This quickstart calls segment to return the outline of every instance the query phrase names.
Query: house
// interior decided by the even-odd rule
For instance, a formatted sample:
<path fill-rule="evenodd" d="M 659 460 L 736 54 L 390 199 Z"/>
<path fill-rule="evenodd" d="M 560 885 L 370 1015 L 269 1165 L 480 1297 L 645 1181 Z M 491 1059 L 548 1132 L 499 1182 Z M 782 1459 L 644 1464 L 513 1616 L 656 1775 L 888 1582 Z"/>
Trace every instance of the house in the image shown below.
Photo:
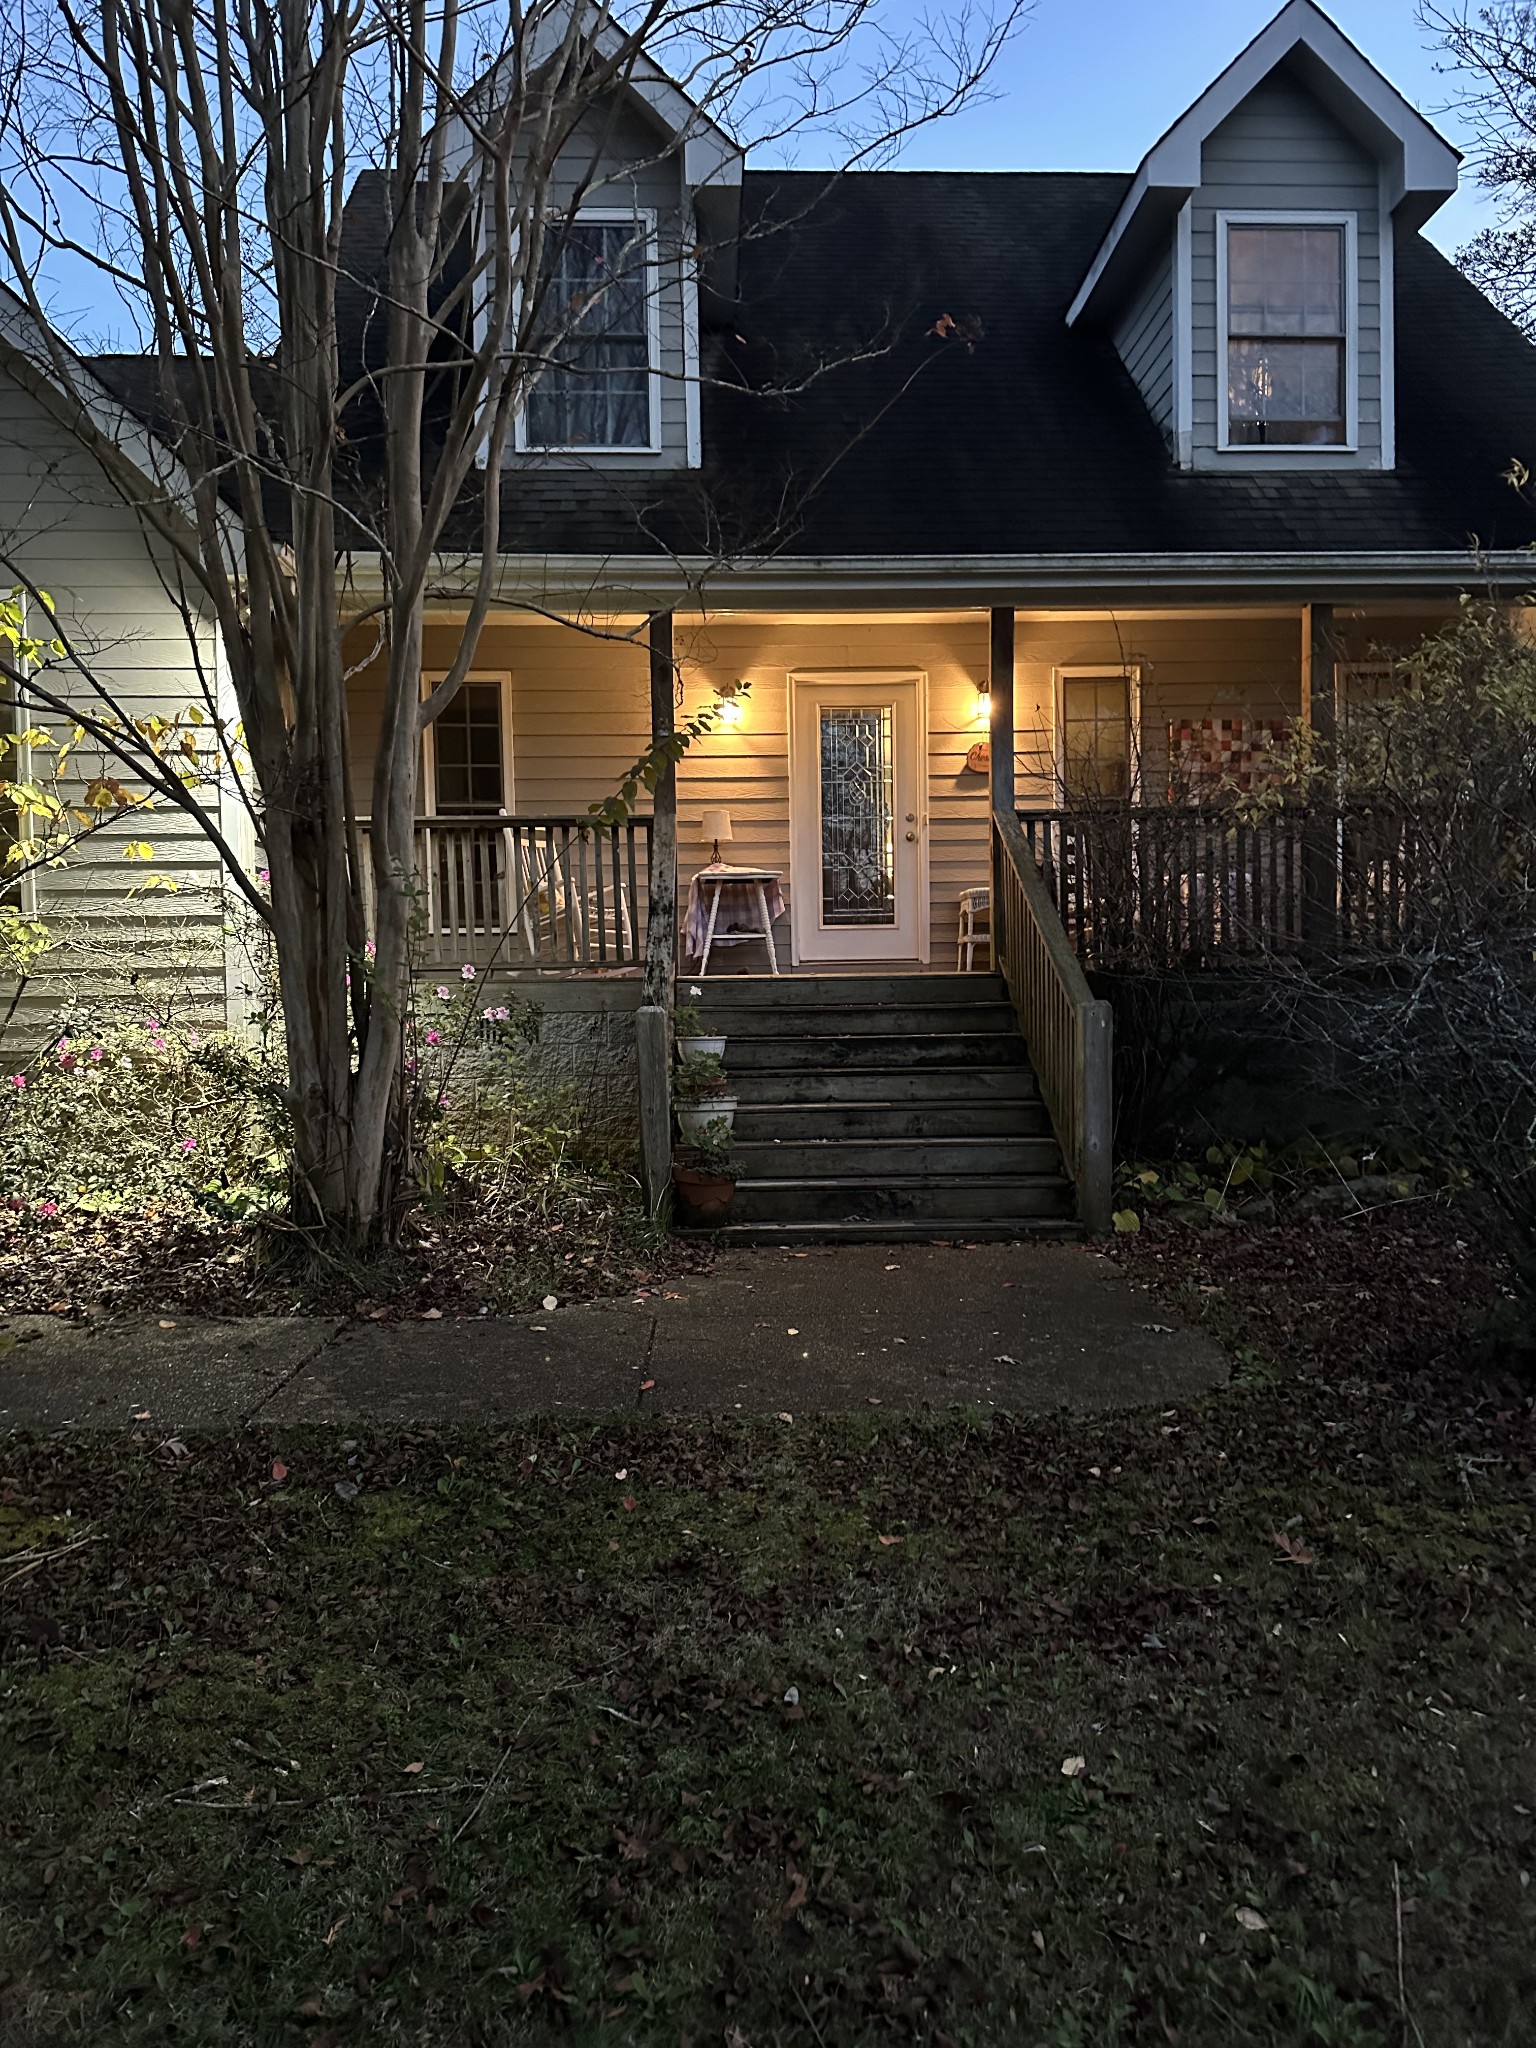
<path fill-rule="evenodd" d="M 1170 948 L 1217 953 L 1254 931 L 1296 939 L 1320 916 L 1390 945 L 1389 847 L 1351 865 L 1295 823 L 1242 851 L 1205 819 L 1204 798 L 1263 772 L 1264 753 L 1301 720 L 1326 732 L 1394 647 L 1410 645 L 1472 590 L 1524 591 L 1536 511 L 1505 474 L 1536 445 L 1536 354 L 1420 232 L 1457 187 L 1458 155 L 1310 0 L 1292 0 L 1127 174 L 757 171 L 665 80 L 647 75 L 605 124 L 603 173 L 559 238 L 553 297 L 583 309 L 528 398 L 505 469 L 497 603 L 464 691 L 428 735 L 420 838 L 425 970 L 458 963 L 536 991 L 576 1041 L 639 1047 L 655 1161 L 660 1073 L 646 1026 L 679 968 L 732 1038 L 726 1063 L 741 1096 L 742 1233 L 969 1234 L 1106 1218 L 1109 1150 L 1109 1022 L 1076 954 L 1106 943 L 1112 916 L 1087 819 L 1132 812 L 1144 935 L 1162 919 Z M 591 814 L 673 719 L 711 717 L 651 806 L 595 826 Z M 383 188 L 363 177 L 349 201 L 349 365 L 369 361 L 369 258 L 383 231 Z M 448 667 L 465 612 L 468 569 L 446 553 L 426 638 L 427 677 Z M 379 689 L 361 639 L 351 705 L 361 809 Z M 379 574 L 361 545 L 348 584 L 362 610 Z M 134 364 L 112 357 L 95 366 L 111 391 L 132 394 Z M 984 916 L 1003 974 L 972 943 Z"/>

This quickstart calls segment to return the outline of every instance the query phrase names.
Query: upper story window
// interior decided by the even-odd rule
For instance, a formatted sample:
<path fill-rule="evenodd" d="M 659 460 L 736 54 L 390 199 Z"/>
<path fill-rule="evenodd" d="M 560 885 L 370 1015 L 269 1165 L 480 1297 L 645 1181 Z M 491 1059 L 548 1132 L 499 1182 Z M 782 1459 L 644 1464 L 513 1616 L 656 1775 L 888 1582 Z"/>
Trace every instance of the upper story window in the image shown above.
<path fill-rule="evenodd" d="M 521 424 L 520 444 L 526 448 L 569 451 L 648 450 L 656 446 L 654 388 L 656 363 L 654 229 L 648 215 L 583 213 L 575 219 L 551 227 L 542 283 L 542 326 L 552 337 L 545 350 L 552 360 L 531 386 Z"/>
<path fill-rule="evenodd" d="M 1347 448 L 1353 444 L 1351 304 L 1354 296 L 1352 223 L 1347 217 L 1266 219 L 1224 216 L 1218 224 L 1226 319 L 1227 395 L 1224 446 L 1230 448 Z"/>

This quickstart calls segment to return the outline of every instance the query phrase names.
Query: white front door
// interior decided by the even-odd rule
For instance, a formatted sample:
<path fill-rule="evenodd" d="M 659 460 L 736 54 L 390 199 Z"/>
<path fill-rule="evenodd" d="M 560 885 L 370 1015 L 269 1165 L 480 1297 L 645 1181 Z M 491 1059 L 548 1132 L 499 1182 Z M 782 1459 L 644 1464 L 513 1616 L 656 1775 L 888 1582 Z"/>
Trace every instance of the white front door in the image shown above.
<path fill-rule="evenodd" d="M 791 677 L 791 915 L 796 963 L 919 962 L 927 958 L 926 745 L 924 679 L 915 673 L 839 673 Z"/>

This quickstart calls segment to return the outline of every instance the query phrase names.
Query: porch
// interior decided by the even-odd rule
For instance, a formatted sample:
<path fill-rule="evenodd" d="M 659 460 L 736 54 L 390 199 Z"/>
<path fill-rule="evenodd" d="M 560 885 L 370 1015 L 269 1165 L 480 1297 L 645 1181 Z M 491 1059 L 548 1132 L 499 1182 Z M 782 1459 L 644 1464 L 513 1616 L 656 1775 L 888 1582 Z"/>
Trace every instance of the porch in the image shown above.
<path fill-rule="evenodd" d="M 755 878 L 718 919 L 703 1006 L 729 986 L 785 980 L 772 1002 L 752 996 L 736 1024 L 773 1043 L 766 1071 L 793 1078 L 752 1103 L 744 1151 L 797 1162 L 744 1204 L 754 1230 L 969 1235 L 1055 1226 L 1059 1185 L 1090 1229 L 1107 1226 L 1110 1172 L 1109 1012 L 1085 980 L 1084 966 L 1210 962 L 1330 936 L 1385 949 L 1399 941 L 1413 893 L 1413 851 L 1387 818 L 1278 811 L 1251 822 L 1229 803 L 1302 722 L 1326 733 L 1357 690 L 1444 617 L 1444 604 L 1094 611 L 658 615 L 566 624 L 523 618 L 488 625 L 464 691 L 427 735 L 418 839 L 422 973 L 469 967 L 537 993 L 557 982 L 608 984 L 607 1014 L 632 1016 L 648 1194 L 659 1205 L 670 1168 L 670 1013 L 678 974 L 699 978 L 703 914 L 720 861 Z M 974 1086 L 967 1065 L 1009 1068 L 1008 1031 L 1047 1126 L 1005 1133 L 983 1162 L 974 1125 L 995 1085 Z M 598 816 L 640 759 L 687 721 L 693 741 L 621 823 Z M 959 953 L 963 899 L 984 895 L 989 928 L 972 961 Z M 458 626 L 445 616 L 428 633 L 428 681 L 451 661 Z M 986 1047 L 954 984 L 957 967 L 974 967 Z M 865 1156 L 871 1136 L 921 1167 L 910 1176 Z M 354 730 L 368 730 L 367 671 L 355 690 Z M 910 1082 L 928 1063 L 952 1075 L 943 1088 Z M 847 1100 L 852 1118 L 806 1114 Z"/>

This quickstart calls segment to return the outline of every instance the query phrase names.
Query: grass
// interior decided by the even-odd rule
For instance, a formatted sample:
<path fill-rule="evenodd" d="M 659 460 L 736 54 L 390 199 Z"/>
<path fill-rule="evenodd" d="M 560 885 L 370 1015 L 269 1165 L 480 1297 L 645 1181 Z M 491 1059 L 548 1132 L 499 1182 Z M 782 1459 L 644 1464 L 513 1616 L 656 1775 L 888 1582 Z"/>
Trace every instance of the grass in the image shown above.
<path fill-rule="evenodd" d="M 819 1422 L 536 1425 L 511 1435 L 290 1431 L 169 1444 L 99 1436 L 11 1442 L 0 1455 L 0 1597 L 7 1632 L 0 1675 L 0 2039 L 21 2048 L 68 2042 L 225 2044 L 786 2043 L 1212 2044 L 1212 2048 L 1487 2048 L 1536 2040 L 1536 1801 L 1529 1399 L 1445 1381 L 1440 1394 L 1254 1367 L 1223 1393 L 1181 1412 L 1027 1421 L 952 1413 Z"/>

